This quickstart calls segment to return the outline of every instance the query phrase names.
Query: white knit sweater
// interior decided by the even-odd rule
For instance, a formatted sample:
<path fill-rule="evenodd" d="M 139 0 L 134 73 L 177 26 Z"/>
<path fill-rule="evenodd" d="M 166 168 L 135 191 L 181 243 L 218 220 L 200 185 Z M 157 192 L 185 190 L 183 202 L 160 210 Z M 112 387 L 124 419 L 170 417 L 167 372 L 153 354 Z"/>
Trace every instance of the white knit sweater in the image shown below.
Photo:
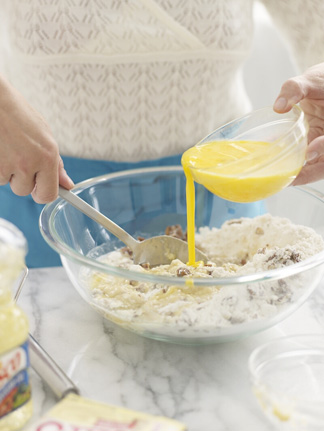
<path fill-rule="evenodd" d="M 182 152 L 218 126 L 248 111 L 250 106 L 242 81 L 242 66 L 249 53 L 253 36 L 253 0 L 1 0 L 0 28 L 2 29 L 0 58 L 6 75 L 34 107 L 40 111 L 49 123 L 63 155 L 118 161 L 134 161 L 157 158 Z M 324 0 L 263 0 L 275 21 L 289 40 L 296 60 L 302 70 L 308 66 L 324 60 Z"/>

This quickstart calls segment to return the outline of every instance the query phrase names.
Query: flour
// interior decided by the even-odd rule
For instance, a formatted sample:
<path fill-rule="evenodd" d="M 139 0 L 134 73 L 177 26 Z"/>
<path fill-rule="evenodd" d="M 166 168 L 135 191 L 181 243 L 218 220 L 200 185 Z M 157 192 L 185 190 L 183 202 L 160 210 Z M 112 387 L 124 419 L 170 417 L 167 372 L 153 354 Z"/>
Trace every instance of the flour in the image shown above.
<path fill-rule="evenodd" d="M 307 271 L 277 280 L 266 280 L 248 283 L 222 284 L 222 279 L 241 276 L 290 266 L 302 261 L 324 250 L 323 238 L 311 228 L 294 224 L 287 219 L 276 217 L 268 214 L 253 218 L 244 218 L 227 221 L 220 229 L 204 227 L 196 234 L 196 244 L 211 260 L 197 267 L 192 267 L 176 259 L 168 265 L 150 268 L 134 264 L 128 249 L 118 249 L 100 258 L 102 262 L 141 273 L 170 277 L 170 282 L 166 283 L 133 280 L 129 280 L 111 275 L 93 272 L 85 274 L 83 281 L 88 287 L 93 305 L 109 319 L 137 331 L 151 330 L 154 326 L 154 332 L 168 333 L 173 334 L 177 332 L 189 337 L 200 331 L 213 331 L 273 317 L 300 299 L 314 282 L 315 272 Z M 195 286 L 194 281 L 196 277 L 215 280 L 215 284 L 203 286 Z M 182 285 L 176 285 L 171 282 L 176 277 L 181 277 L 188 282 Z"/>

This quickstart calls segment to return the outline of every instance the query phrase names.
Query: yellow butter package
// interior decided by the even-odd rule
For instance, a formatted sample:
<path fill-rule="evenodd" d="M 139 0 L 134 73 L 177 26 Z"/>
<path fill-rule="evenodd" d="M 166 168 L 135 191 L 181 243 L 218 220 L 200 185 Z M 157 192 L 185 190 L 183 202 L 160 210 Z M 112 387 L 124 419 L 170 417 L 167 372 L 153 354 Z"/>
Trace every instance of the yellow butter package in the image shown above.
<path fill-rule="evenodd" d="M 74 394 L 70 394 L 57 404 L 41 419 L 36 423 L 30 426 L 26 431 L 129 431 L 186 431 L 186 426 L 177 421 L 162 417 L 150 415 L 135 411 L 96 402 Z"/>

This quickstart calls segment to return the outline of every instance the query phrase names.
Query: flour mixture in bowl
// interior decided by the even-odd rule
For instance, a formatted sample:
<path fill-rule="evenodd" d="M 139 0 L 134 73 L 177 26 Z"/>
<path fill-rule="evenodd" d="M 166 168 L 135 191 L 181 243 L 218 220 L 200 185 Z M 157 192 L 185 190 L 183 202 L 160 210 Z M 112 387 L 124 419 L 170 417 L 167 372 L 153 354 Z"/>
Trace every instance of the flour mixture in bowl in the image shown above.
<path fill-rule="evenodd" d="M 265 276 L 262 281 L 257 283 L 233 284 L 224 283 L 232 278 L 288 267 L 303 261 L 324 249 L 323 239 L 312 228 L 293 224 L 286 218 L 275 217 L 268 214 L 257 217 L 235 219 L 225 222 L 220 229 L 205 227 L 200 228 L 196 236 L 196 245 L 210 257 L 210 262 L 193 267 L 175 258 L 170 264 L 151 268 L 147 265 L 134 265 L 131 251 L 126 247 L 110 252 L 99 259 L 110 265 L 153 276 L 169 276 L 175 280 L 181 278 L 188 280 L 182 287 L 171 281 L 167 284 L 142 280 L 125 279 L 111 275 L 90 271 L 84 273 L 85 281 L 93 298 L 93 303 L 112 320 L 137 330 L 146 331 L 154 324 L 155 331 L 168 329 L 171 333 L 194 334 L 200 331 L 215 331 L 215 328 L 230 328 L 238 324 L 247 324 L 256 320 L 274 317 L 290 303 L 297 301 L 303 295 L 308 276 L 299 274 L 290 277 L 268 280 Z M 215 285 L 196 285 L 198 279 L 215 279 Z M 180 226 L 167 229 L 171 234 L 183 237 Z M 219 282 L 223 279 L 224 284 Z"/>

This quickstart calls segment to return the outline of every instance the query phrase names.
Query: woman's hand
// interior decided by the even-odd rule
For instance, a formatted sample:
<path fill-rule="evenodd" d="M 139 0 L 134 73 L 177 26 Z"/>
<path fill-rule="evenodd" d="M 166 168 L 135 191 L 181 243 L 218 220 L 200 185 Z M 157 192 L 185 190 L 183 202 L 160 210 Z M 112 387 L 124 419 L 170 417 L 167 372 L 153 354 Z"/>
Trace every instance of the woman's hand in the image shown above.
<path fill-rule="evenodd" d="M 48 203 L 57 197 L 59 184 L 70 190 L 74 183 L 68 176 L 64 169 L 62 160 L 60 157 L 58 147 L 53 137 L 49 127 L 39 113 L 32 108 L 18 91 L 13 88 L 10 84 L 0 77 L 0 185 L 10 184 L 12 191 L 16 194 L 22 196 L 30 194 L 37 203 Z"/>
<path fill-rule="evenodd" d="M 292 185 L 298 185 L 310 183 L 319 180 L 324 179 L 324 62 L 310 68 L 302 75 L 289 79 L 283 84 L 279 95 L 274 104 L 274 110 L 279 113 L 288 112 L 294 104 L 300 103 L 301 108 L 304 110 L 309 125 L 308 142 L 309 143 L 306 156 L 306 163 Z"/>

